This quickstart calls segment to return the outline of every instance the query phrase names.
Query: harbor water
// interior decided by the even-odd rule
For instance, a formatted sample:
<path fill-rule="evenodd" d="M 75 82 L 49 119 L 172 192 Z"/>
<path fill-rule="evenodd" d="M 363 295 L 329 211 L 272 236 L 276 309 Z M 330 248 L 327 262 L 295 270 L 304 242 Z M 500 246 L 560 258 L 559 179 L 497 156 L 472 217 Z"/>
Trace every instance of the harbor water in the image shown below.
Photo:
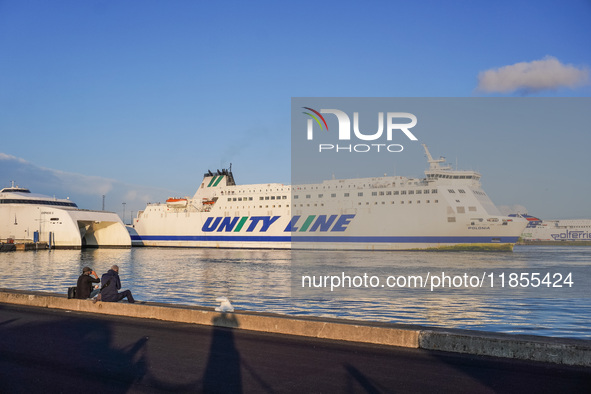
<path fill-rule="evenodd" d="M 591 339 L 591 297 L 586 296 L 536 296 L 534 292 L 523 296 L 509 292 L 493 296 L 480 294 L 477 290 L 463 294 L 416 292 L 402 290 L 367 293 L 346 290 L 332 293 L 326 289 L 319 296 L 309 297 L 293 288 L 299 281 L 292 269 L 292 253 L 296 251 L 168 248 L 50 250 L 0 253 L 0 288 L 65 293 L 68 286 L 74 286 L 84 266 L 92 267 L 100 276 L 115 264 L 119 266 L 123 289 L 130 289 L 137 300 L 213 307 L 219 305 L 215 298 L 223 296 L 228 298 L 236 309 L 296 315 L 305 315 L 500 332 Z M 513 253 L 477 252 L 370 252 L 307 251 L 307 258 L 322 266 L 335 268 L 330 272 L 364 273 L 371 266 L 372 273 L 390 274 L 396 271 L 426 266 L 443 268 L 453 266 L 582 267 L 589 268 L 591 261 L 591 246 L 518 246 Z"/>

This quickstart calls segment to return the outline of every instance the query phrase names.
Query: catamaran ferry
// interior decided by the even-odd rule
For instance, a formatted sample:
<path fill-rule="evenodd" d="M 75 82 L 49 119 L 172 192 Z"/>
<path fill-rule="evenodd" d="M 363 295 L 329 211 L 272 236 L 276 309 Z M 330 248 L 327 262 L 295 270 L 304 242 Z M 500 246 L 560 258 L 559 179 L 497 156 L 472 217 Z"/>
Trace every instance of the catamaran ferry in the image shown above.
<path fill-rule="evenodd" d="M 163 203 L 151 203 L 137 215 L 130 230 L 133 246 L 160 246 L 229 248 L 388 250 L 471 249 L 511 250 L 527 224 L 527 219 L 503 216 L 481 187 L 479 172 L 454 170 L 442 158 L 434 160 L 424 144 L 429 165 L 425 178 L 419 179 L 396 176 L 334 180 L 327 180 L 321 183 L 291 186 L 274 183 L 246 185 L 236 185 L 231 169 L 206 173 L 200 186 L 193 197 L 171 198 Z"/>
<path fill-rule="evenodd" d="M 131 247 L 131 241 L 130 236 L 123 223 L 117 214 L 112 212 L 81 209 L 72 201 L 68 199 L 60 199 L 40 194 L 32 193 L 29 189 L 17 186 L 11 186 L 0 190 L 0 242 L 31 243 L 43 242 L 52 248 L 113 247 Z"/>

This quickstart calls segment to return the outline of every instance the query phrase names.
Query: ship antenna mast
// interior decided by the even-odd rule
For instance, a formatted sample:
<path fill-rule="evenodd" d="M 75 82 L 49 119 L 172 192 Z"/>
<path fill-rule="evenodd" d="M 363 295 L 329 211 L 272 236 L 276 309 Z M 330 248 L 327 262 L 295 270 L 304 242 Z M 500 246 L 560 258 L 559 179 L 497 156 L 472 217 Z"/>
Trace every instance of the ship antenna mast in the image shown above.
<path fill-rule="evenodd" d="M 428 162 L 430 166 L 429 170 L 444 169 L 449 169 L 449 167 L 443 167 L 438 164 L 440 163 L 444 163 L 446 159 L 442 157 L 438 159 L 433 159 L 426 145 L 427 144 L 422 144 L 423 147 L 425 151 L 425 153 L 428 159 Z"/>

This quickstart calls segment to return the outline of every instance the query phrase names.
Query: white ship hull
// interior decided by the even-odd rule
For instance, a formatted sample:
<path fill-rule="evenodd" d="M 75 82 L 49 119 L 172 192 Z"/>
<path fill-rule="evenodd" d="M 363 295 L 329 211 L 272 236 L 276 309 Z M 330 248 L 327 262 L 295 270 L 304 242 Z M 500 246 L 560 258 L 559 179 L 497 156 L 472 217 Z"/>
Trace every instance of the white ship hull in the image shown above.
<path fill-rule="evenodd" d="M 534 218 L 535 220 L 529 219 L 530 221 L 522 235 L 522 240 L 532 242 L 542 241 L 546 242 L 551 241 L 553 242 L 560 241 L 579 242 L 584 241 L 591 242 L 591 219 L 554 220 L 541 220 Z"/>
<path fill-rule="evenodd" d="M 130 231 L 133 245 L 142 246 L 196 247 L 211 248 L 314 249 L 381 250 L 469 249 L 493 249 L 510 250 L 517 241 L 527 223 L 526 219 L 503 216 L 480 187 L 480 174 L 469 171 L 455 171 L 439 165 L 443 159 L 433 160 L 427 150 L 430 166 L 425 179 L 415 179 L 398 176 L 324 181 L 320 184 L 289 186 L 278 184 L 236 185 L 230 171 L 205 174 L 202 184 L 192 198 L 187 197 L 187 207 L 176 208 L 168 204 L 149 204 L 144 211 L 140 211 Z"/>
<path fill-rule="evenodd" d="M 5 188 L 0 191 L 0 241 L 5 242 L 26 243 L 39 242 L 46 243 L 52 248 L 110 247 L 131 247 L 131 239 L 129 234 L 118 215 L 112 212 L 77 209 L 75 204 L 68 200 L 62 200 L 37 194 L 31 194 L 28 189 L 18 188 Z"/>

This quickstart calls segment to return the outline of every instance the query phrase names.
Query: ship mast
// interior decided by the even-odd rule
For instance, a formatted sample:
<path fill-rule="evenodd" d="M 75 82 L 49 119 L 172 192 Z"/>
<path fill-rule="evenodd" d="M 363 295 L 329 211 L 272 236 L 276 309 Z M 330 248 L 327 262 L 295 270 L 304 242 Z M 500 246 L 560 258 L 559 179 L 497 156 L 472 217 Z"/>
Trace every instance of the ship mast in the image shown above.
<path fill-rule="evenodd" d="M 446 158 L 442 157 L 438 158 L 440 159 L 433 159 L 426 145 L 427 144 L 422 144 L 423 147 L 425 151 L 426 157 L 427 155 L 429 166 L 430 164 L 429 170 L 444 170 L 451 169 L 451 166 L 442 166 L 438 163 L 444 163 Z"/>

